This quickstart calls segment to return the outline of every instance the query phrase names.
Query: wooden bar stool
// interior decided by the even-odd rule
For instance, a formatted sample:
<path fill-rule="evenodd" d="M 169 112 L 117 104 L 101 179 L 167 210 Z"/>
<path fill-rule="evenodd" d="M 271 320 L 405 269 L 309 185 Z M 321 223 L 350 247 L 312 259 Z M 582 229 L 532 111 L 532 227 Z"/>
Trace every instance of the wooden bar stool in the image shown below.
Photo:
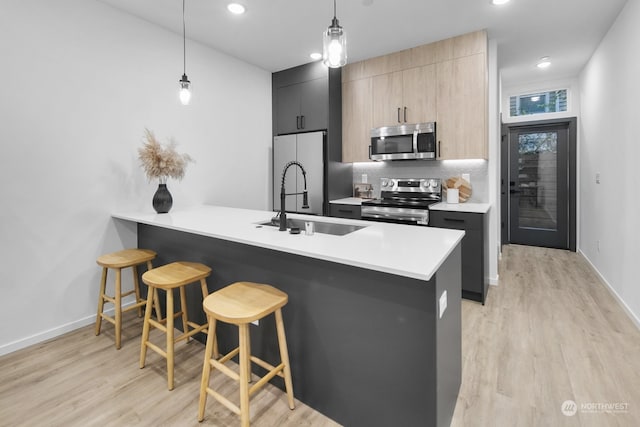
<path fill-rule="evenodd" d="M 211 269 L 203 264 L 190 262 L 174 262 L 146 272 L 142 277 L 143 282 L 149 286 L 149 295 L 146 304 L 140 355 L 140 368 L 144 368 L 147 348 L 150 348 L 167 359 L 168 389 L 173 391 L 174 385 L 174 344 L 182 340 L 189 340 L 191 336 L 200 332 L 207 333 L 208 323 L 200 325 L 188 320 L 186 293 L 185 287 L 189 284 L 200 281 L 203 299 L 207 297 L 208 291 L 206 279 L 211 274 Z M 166 290 L 166 316 L 164 320 L 158 321 L 151 319 L 152 294 L 151 290 Z M 161 330 L 166 333 L 166 351 L 149 341 L 150 326 Z M 174 329 L 174 319 L 181 315 L 184 332 L 175 338 Z M 174 312 L 174 301 L 173 292 L 174 288 L 179 288 L 181 308 L 179 312 Z"/>
<path fill-rule="evenodd" d="M 208 316 L 209 327 L 204 360 L 200 392 L 198 420 L 203 421 L 207 396 L 210 395 L 236 414 L 240 415 L 242 427 L 250 425 L 249 398 L 276 375 L 284 378 L 290 410 L 295 408 L 288 352 L 281 309 L 288 301 L 287 294 L 269 285 L 247 282 L 236 282 L 206 297 L 203 303 L 204 309 Z M 250 345 L 249 324 L 275 312 L 276 325 L 281 359 L 279 366 L 274 366 L 250 354 Z M 240 403 L 239 407 L 213 389 L 209 388 L 210 371 L 213 367 L 226 375 L 239 382 L 240 394 Z M 239 347 L 217 360 L 218 356 L 215 328 L 217 320 L 236 325 L 239 329 Z M 250 387 L 251 373 L 251 361 L 268 370 L 267 374 Z M 223 364 L 229 360 L 239 354 L 239 375 Z"/>
<path fill-rule="evenodd" d="M 121 349 L 121 333 L 122 313 L 138 308 L 138 317 L 142 316 L 141 307 L 146 304 L 146 301 L 140 297 L 140 293 L 137 266 L 146 263 L 148 271 L 152 269 L 152 261 L 156 256 L 156 252 L 146 249 L 126 249 L 103 255 L 97 259 L 97 264 L 102 266 L 102 274 L 95 328 L 95 335 L 99 335 L 101 331 L 102 318 L 108 321 L 115 325 L 115 344 L 117 349 Z M 132 267 L 133 277 L 134 289 L 128 292 L 122 293 L 121 284 L 121 269 Z M 108 269 L 112 269 L 116 272 L 114 297 L 106 295 L 106 285 Z M 121 305 L 122 298 L 135 293 L 135 303 L 123 309 Z M 114 307 L 115 314 L 113 318 L 104 313 L 104 306 L 105 302 L 112 303 Z M 156 305 L 156 312 L 160 319 L 159 305 Z"/>

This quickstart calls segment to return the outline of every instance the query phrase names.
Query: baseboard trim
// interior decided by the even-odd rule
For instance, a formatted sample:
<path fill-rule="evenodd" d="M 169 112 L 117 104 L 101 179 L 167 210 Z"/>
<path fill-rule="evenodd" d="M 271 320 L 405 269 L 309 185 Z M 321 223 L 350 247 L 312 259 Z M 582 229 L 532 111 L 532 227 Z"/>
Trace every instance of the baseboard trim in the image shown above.
<path fill-rule="evenodd" d="M 96 319 L 95 314 L 85 317 L 56 327 L 6 344 L 0 345 L 0 356 L 8 354 L 62 335 L 75 330 L 95 323 Z M 111 309 L 105 310 L 105 314 L 114 315 L 114 308 L 109 308 Z M 133 300 L 122 304 L 123 309 L 133 304 Z"/>
<path fill-rule="evenodd" d="M 493 286 L 498 286 L 499 282 L 499 275 L 497 275 L 494 277 L 489 279 L 488 283 Z"/>
<path fill-rule="evenodd" d="M 589 258 L 582 250 L 578 249 L 578 253 L 584 258 L 594 271 L 602 282 L 606 287 L 610 293 L 622 308 L 638 329 L 640 330 L 640 318 L 635 314 L 612 286 L 595 266 Z"/>

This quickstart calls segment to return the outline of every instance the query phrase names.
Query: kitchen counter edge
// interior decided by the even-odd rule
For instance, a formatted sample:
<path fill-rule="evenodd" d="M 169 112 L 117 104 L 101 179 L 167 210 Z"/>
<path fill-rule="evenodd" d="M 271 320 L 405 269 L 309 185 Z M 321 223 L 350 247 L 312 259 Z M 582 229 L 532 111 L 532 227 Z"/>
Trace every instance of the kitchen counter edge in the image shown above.
<path fill-rule="evenodd" d="M 257 223 L 270 219 L 275 212 L 206 205 L 202 205 L 162 214 L 147 212 L 119 212 L 111 214 L 113 218 L 176 230 L 299 255 L 381 272 L 423 280 L 430 280 L 464 236 L 464 231 L 393 224 L 338 218 L 296 214 L 287 214 L 288 217 L 335 223 L 362 225 L 367 227 L 344 236 L 338 236 L 316 233 L 312 236 L 290 234 L 269 226 L 260 227 Z"/>

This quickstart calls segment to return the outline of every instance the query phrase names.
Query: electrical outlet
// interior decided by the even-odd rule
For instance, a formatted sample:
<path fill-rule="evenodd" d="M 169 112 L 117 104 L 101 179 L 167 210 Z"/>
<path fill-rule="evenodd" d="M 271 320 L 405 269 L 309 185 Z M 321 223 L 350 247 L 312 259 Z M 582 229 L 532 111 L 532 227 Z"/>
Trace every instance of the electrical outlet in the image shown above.
<path fill-rule="evenodd" d="M 255 320 L 255 321 L 250 322 L 254 325 L 259 326 L 259 320 Z"/>
<path fill-rule="evenodd" d="M 598 172 L 596 172 L 595 176 L 595 180 L 596 184 L 600 184 L 600 173 Z"/>

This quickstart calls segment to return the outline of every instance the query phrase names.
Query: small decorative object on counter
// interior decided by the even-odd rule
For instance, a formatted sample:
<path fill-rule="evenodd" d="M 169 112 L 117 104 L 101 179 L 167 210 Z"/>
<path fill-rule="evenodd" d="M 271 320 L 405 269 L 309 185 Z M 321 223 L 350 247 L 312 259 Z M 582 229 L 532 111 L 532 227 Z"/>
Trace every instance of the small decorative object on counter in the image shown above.
<path fill-rule="evenodd" d="M 372 199 L 373 197 L 373 188 L 372 184 L 368 183 L 358 183 L 354 184 L 354 197 L 358 198 L 367 199 Z M 362 175 L 365 176 L 367 175 Z"/>
<path fill-rule="evenodd" d="M 461 203 L 468 201 L 471 196 L 472 192 L 472 188 L 470 183 L 466 180 L 459 176 L 446 179 L 443 183 L 442 190 L 443 188 L 443 194 L 446 194 L 448 203 L 453 203 L 448 201 L 449 200 L 448 189 L 458 189 L 458 201 Z"/>
<path fill-rule="evenodd" d="M 159 186 L 153 198 L 153 206 L 157 213 L 167 213 L 171 209 L 173 201 L 166 185 L 168 177 L 180 180 L 184 177 L 187 164 L 194 160 L 187 154 L 179 154 L 176 150 L 177 143 L 171 138 L 166 146 L 159 143 L 152 131 L 145 129 L 145 143 L 138 151 L 141 164 L 149 180 L 156 178 L 159 180 Z"/>

